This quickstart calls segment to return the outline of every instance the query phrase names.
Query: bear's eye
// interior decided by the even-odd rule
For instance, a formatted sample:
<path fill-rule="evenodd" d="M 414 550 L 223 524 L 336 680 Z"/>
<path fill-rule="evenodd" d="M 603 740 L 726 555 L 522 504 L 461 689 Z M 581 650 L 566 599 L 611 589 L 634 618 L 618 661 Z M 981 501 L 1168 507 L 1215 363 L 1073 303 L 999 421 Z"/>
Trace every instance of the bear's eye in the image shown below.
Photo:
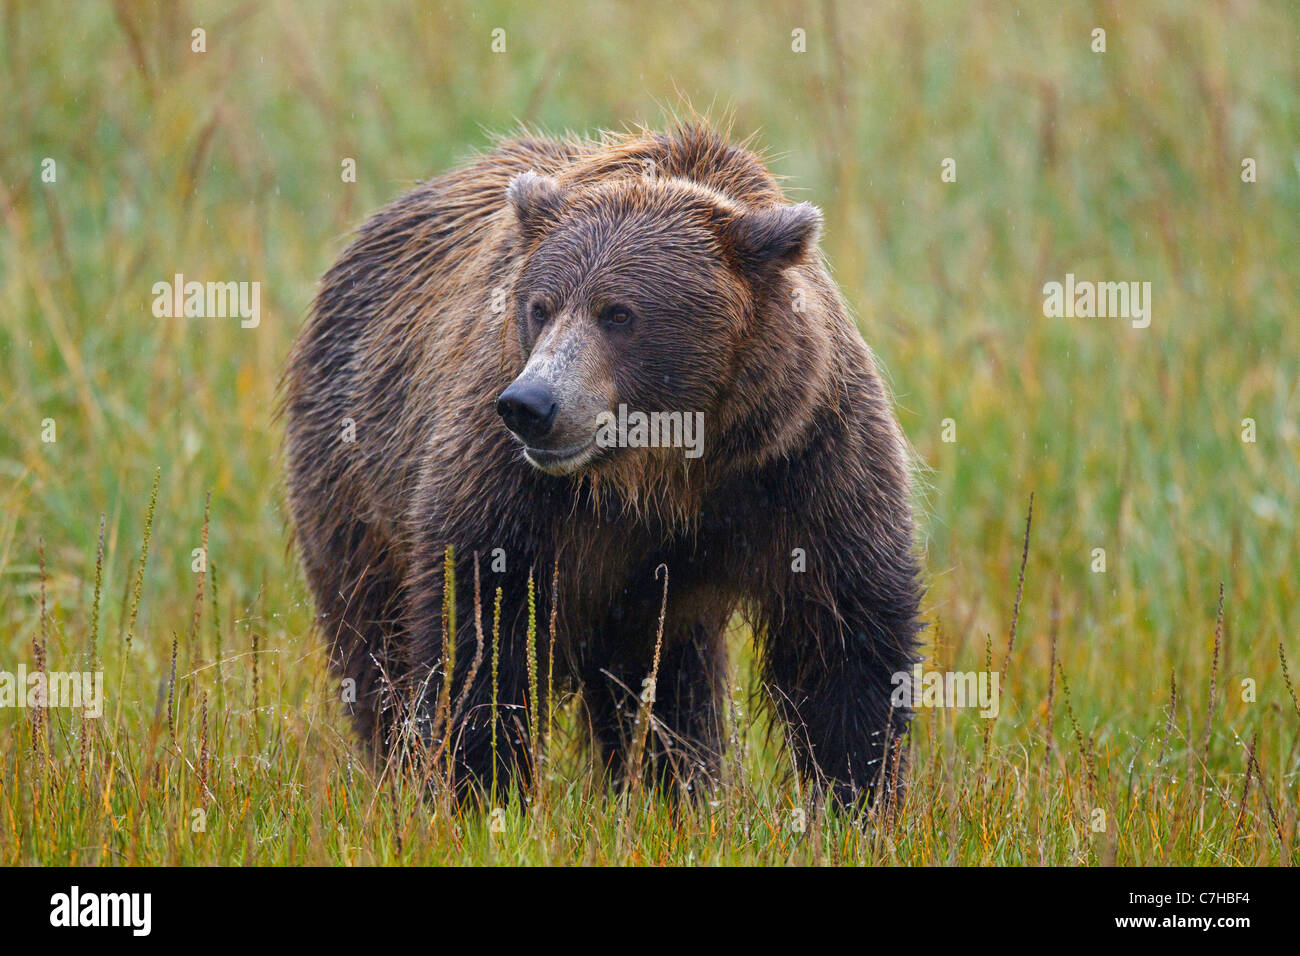
<path fill-rule="evenodd" d="M 619 326 L 625 325 L 632 319 L 632 312 L 628 307 L 621 305 L 614 305 L 606 308 L 602 314 L 603 321 L 610 325 Z"/>
<path fill-rule="evenodd" d="M 533 321 L 540 325 L 545 323 L 549 317 L 549 313 L 545 304 L 541 302 L 534 302 L 530 308 L 530 316 Z"/>

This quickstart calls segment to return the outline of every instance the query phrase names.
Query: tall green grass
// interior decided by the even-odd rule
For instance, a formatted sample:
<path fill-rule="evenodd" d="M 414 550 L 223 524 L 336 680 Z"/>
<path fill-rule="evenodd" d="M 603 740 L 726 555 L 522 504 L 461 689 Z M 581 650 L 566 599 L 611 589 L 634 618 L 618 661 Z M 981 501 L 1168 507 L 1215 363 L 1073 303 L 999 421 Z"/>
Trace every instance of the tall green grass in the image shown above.
<path fill-rule="evenodd" d="M 4 4 L 0 24 L 0 598 L 0 667 L 103 668 L 108 698 L 104 718 L 0 708 L 0 863 L 491 862 L 1290 863 L 1296 861 L 1300 546 L 1300 342 L 1293 328 L 1300 272 L 1300 15 L 1290 3 L 1141 4 L 775 4 L 742 20 L 717 7 L 426 5 Z M 731 754 L 719 793 L 678 812 L 648 793 L 613 794 L 586 767 L 571 701 L 535 722 L 551 740 L 535 799 L 491 814 L 453 814 L 421 798 L 418 778 L 368 767 L 353 747 L 287 540 L 272 403 L 278 370 L 319 276 L 364 214 L 523 121 L 558 131 L 651 122 L 684 100 L 759 133 L 792 195 L 824 208 L 826 256 L 894 386 L 902 423 L 926 468 L 922 498 L 930 667 L 1003 672 L 1002 712 L 993 723 L 967 712 L 925 711 L 913 727 L 913 789 L 892 821 L 823 815 L 800 789 L 754 701 L 748 637 L 737 627 Z M 1153 324 L 1143 331 L 1116 319 L 1045 319 L 1041 287 L 1065 276 L 1153 283 Z M 153 317 L 151 286 L 180 272 L 194 278 L 262 282 L 262 323 Z M 207 53 L 189 52 L 193 27 L 207 29 Z M 1107 53 L 1091 52 L 1092 28 L 1107 29 Z M 1257 160 L 1258 182 L 1241 182 L 1242 158 Z M 357 160 L 358 182 L 341 182 L 342 159 Z M 792 29 L 807 30 L 807 53 L 791 52 Z M 956 159 L 957 182 L 940 181 L 944 158 Z M 495 27 L 506 30 L 506 53 L 490 52 Z M 57 183 L 41 181 L 43 158 L 56 161 Z M 1034 494 L 1028 551 L 1024 510 Z"/>

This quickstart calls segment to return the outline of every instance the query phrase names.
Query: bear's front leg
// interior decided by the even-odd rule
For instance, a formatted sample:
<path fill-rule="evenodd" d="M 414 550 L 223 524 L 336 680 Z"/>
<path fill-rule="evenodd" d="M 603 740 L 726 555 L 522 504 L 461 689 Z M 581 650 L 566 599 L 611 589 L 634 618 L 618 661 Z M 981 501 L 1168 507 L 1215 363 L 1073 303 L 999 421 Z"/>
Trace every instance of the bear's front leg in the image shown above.
<path fill-rule="evenodd" d="M 602 629 L 601 650 L 586 663 L 584 678 L 584 693 L 595 749 L 609 777 L 620 785 L 627 782 L 632 760 L 640 760 L 642 780 L 670 796 L 707 792 L 718 780 L 724 746 L 723 713 L 727 679 L 725 631 L 731 608 L 700 600 L 687 589 L 675 590 L 670 582 L 658 670 L 651 682 L 662 584 L 647 582 Z M 642 714 L 650 718 L 648 726 L 637 723 Z"/>
<path fill-rule="evenodd" d="M 475 790 L 486 800 L 495 781 L 498 796 L 516 784 L 526 789 L 530 783 L 534 757 L 530 747 L 529 704 L 527 566 L 523 560 L 512 561 L 510 572 L 493 572 L 489 548 L 478 548 L 479 594 L 475 601 L 475 549 L 467 545 L 454 549 L 455 600 L 444 601 L 445 548 L 432 541 L 416 550 L 414 571 L 408 584 L 412 598 L 407 623 L 407 680 L 402 690 L 411 719 L 406 726 L 426 754 L 438 758 L 432 768 L 436 779 L 450 782 L 459 798 Z M 545 621 L 535 625 L 533 653 L 540 669 L 545 665 L 542 635 Z M 545 714 L 547 690 L 544 671 L 539 678 L 538 714 Z M 455 613 L 454 649 L 443 638 Z M 538 586 L 537 607 L 549 607 L 551 597 Z M 498 587 L 501 595 L 499 626 L 494 625 Z M 452 663 L 450 681 L 446 679 L 448 660 Z"/>
<path fill-rule="evenodd" d="M 785 622 L 768 641 L 763 663 L 765 683 L 776 710 L 786 725 L 786 738 L 801 776 L 816 788 L 825 788 L 841 805 L 850 806 L 864 798 L 869 803 L 879 787 L 892 803 L 895 785 L 901 786 L 906 768 L 905 755 L 900 749 L 897 766 L 893 758 L 912 717 L 910 707 L 891 705 L 894 674 L 908 671 L 916 659 L 909 625 L 889 629 L 879 618 L 859 607 L 840 602 L 840 618 L 823 604 L 793 600 L 787 604 Z"/>
<path fill-rule="evenodd" d="M 761 633 L 765 638 L 762 672 L 775 709 L 787 726 L 787 740 L 800 773 L 813 784 L 825 786 L 843 806 L 871 800 L 879 787 L 892 803 L 907 766 L 901 749 L 896 764 L 892 748 L 899 745 L 913 715 L 909 707 L 892 702 L 896 674 L 909 672 L 917 658 L 918 613 L 921 594 L 919 563 L 913 552 L 912 518 L 905 472 L 883 452 L 881 436 L 866 436 L 861 426 L 853 435 L 821 441 L 807 459 L 794 463 L 773 487 L 796 506 L 777 521 L 772 538 L 777 550 L 770 559 L 776 574 L 766 582 L 768 593 L 759 598 Z M 873 462 L 892 466 L 871 468 Z"/>

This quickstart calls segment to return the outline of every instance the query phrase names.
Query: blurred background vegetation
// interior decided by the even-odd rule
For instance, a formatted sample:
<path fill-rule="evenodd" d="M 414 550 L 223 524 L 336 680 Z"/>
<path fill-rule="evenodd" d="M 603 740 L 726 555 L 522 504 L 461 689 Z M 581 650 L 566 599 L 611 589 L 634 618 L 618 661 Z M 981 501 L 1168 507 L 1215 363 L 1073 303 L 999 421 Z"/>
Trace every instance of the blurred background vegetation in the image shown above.
<path fill-rule="evenodd" d="M 168 667 L 172 632 L 189 630 L 205 495 L 211 492 L 210 556 L 219 571 L 218 621 L 233 643 L 259 636 L 268 695 L 289 715 L 313 714 L 302 749 L 328 768 L 347 745 L 286 531 L 273 403 L 279 369 L 321 274 L 368 212 L 525 122 L 557 133 L 658 123 L 685 103 L 759 139 L 792 196 L 823 208 L 827 260 L 894 386 L 902 424 L 926 467 L 922 505 L 931 658 L 941 667 L 980 668 L 989 638 L 1002 655 L 1015 596 L 1027 498 L 1036 499 L 1013 672 L 1006 680 L 999 735 L 1040 733 L 1051 676 L 1049 633 L 1055 626 L 1080 728 L 1099 759 L 1148 761 L 1176 679 L 1175 725 L 1196 750 L 1209 699 L 1219 582 L 1225 589 L 1212 764 L 1224 787 L 1240 790 L 1251 733 L 1283 831 L 1295 834 L 1297 714 L 1281 672 L 1279 645 L 1299 662 L 1300 464 L 1300 8 L 1287 0 L 1032 3 L 783 2 L 755 8 L 700 4 L 50 2 L 3 1 L 0 30 L 0 669 L 28 660 L 39 625 L 39 541 L 47 551 L 51 663 L 72 665 L 89 648 L 99 515 L 106 515 L 100 650 L 112 672 L 155 468 L 162 479 L 128 682 L 107 688 L 148 720 Z M 1070 272 L 1080 279 L 1151 282 L 1154 320 L 1143 330 L 1121 319 L 1044 318 L 1042 286 Z M 151 287 L 173 277 L 261 282 L 262 321 L 154 318 Z M 207 624 L 181 652 L 201 681 L 218 653 Z M 0 711 L 0 747 L 17 747 L 24 716 Z M 1267 823 L 1245 855 L 1276 851 Z M 224 674 L 242 682 L 250 660 L 242 653 Z M 944 158 L 956 160 L 957 182 L 940 181 Z M 343 159 L 356 159 L 357 182 L 341 181 Z M 42 442 L 42 420 L 55 419 L 57 443 Z M 1242 701 L 1242 679 L 1258 682 L 1257 701 Z M 1256 161 L 1257 182 L 1242 182 L 1243 158 Z M 206 30 L 206 53 L 191 51 L 194 28 Z M 1105 548 L 1106 572 L 1092 572 L 1093 548 Z M 56 161 L 57 182 L 41 181 L 44 158 Z M 1255 420 L 1257 441 L 1242 441 L 1245 418 Z M 1105 53 L 1093 52 L 1095 27 L 1105 29 Z"/>

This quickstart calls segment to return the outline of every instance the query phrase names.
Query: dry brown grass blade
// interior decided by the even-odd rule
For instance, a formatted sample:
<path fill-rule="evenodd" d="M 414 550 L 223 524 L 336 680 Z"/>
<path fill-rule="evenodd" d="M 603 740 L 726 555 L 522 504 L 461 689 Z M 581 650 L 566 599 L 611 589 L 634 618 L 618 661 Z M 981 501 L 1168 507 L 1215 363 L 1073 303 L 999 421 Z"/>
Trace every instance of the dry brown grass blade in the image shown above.
<path fill-rule="evenodd" d="M 1009 630 L 1008 642 L 1003 664 L 1003 681 L 1005 685 L 1016 637 L 1022 602 L 1033 511 L 1034 494 L 1032 491 L 1029 497 L 1022 550 L 1022 557 L 1019 569 L 1016 595 Z"/>
<path fill-rule="evenodd" d="M 1223 632 L 1224 612 L 1224 585 L 1220 581 L 1214 644 L 1205 729 L 1203 737 L 1201 758 L 1203 779 L 1202 794 L 1204 799 L 1205 779 L 1209 772 L 1209 752 L 1213 722 L 1216 710 L 1217 686 L 1217 677 Z"/>
<path fill-rule="evenodd" d="M 657 579 L 663 571 L 663 592 L 650 674 L 640 699 L 628 764 L 627 789 L 632 791 L 639 790 L 644 763 L 646 746 L 653 720 L 653 706 L 657 690 L 657 678 L 661 655 L 669 582 L 669 571 L 664 563 L 656 568 L 655 575 Z"/>
<path fill-rule="evenodd" d="M 1058 578 L 1053 587 L 1049 617 L 1049 640 L 1050 644 L 1049 665 L 1049 683 L 1046 704 L 1046 735 L 1045 758 L 1049 763 L 1055 747 L 1054 734 L 1054 705 L 1056 682 L 1057 650 L 1060 615 L 1060 583 Z"/>

